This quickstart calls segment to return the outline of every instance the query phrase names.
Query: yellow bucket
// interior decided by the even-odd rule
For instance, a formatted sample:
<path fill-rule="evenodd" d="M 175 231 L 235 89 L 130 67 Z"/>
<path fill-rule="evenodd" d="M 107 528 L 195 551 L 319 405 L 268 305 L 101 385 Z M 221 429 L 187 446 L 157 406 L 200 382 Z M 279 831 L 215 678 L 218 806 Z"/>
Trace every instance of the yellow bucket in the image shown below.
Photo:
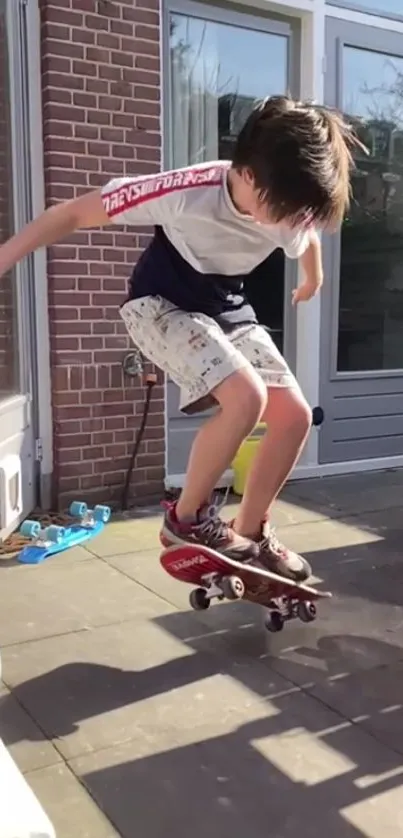
<path fill-rule="evenodd" d="M 235 494 L 242 496 L 244 492 L 247 476 L 258 447 L 262 434 L 267 429 L 263 423 L 257 425 L 251 436 L 246 439 L 241 445 L 231 465 L 234 473 L 233 482 L 233 490 Z"/>

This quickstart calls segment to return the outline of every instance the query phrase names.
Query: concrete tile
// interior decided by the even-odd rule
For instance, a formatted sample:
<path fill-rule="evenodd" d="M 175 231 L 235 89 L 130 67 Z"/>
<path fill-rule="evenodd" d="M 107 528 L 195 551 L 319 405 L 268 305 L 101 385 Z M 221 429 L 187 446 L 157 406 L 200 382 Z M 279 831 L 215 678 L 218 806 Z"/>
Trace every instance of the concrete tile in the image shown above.
<path fill-rule="evenodd" d="M 358 834 L 341 812 L 360 804 L 365 816 L 373 790 L 367 791 L 368 778 L 383 791 L 402 782 L 394 777 L 401 767 L 399 758 L 353 725 L 343 723 L 339 716 L 308 696 L 299 694 L 278 700 L 279 713 L 256 719 L 246 719 L 242 725 L 235 719 L 232 729 L 208 730 L 202 738 L 197 727 L 191 742 L 187 731 L 177 731 L 176 737 L 147 729 L 130 742 L 73 760 L 71 765 L 97 802 L 111 818 L 124 838 L 137 834 L 147 824 L 147 838 L 159 838 L 169 835 L 185 838 L 191 829 L 194 838 L 242 838 L 246 835 L 267 838 L 267 834 L 284 838 L 312 838 L 323 833 L 333 838 L 358 838 Z M 375 815 L 380 823 L 385 811 L 376 808 Z M 381 782 L 384 775 L 392 777 L 392 781 Z"/>
<path fill-rule="evenodd" d="M 43 566 L 45 568 L 49 571 L 51 569 L 70 564 L 91 560 L 93 557 L 84 546 L 77 546 L 67 550 L 46 560 Z"/>
<path fill-rule="evenodd" d="M 278 530 L 278 534 L 288 547 L 301 553 L 310 555 L 313 561 L 316 554 L 323 553 L 330 550 L 338 550 L 341 557 L 343 552 L 358 547 L 363 544 L 378 543 L 383 541 L 384 535 L 375 530 L 365 528 L 353 518 L 348 519 L 328 520 L 317 522 L 313 525 L 309 524 L 300 524 L 290 527 L 284 527 Z"/>
<path fill-rule="evenodd" d="M 403 740 L 400 734 L 403 724 L 403 706 L 402 702 L 403 686 L 403 662 L 390 665 L 382 665 L 367 671 L 350 674 L 318 682 L 309 689 L 311 693 L 347 719 L 352 719 L 358 725 L 399 754 L 403 754 Z"/>
<path fill-rule="evenodd" d="M 216 603 L 206 612 L 190 613 L 188 603 L 189 587 L 173 580 L 161 570 L 157 554 L 110 557 L 109 562 L 144 585 L 156 591 L 187 612 L 187 618 L 175 613 L 161 616 L 157 621 L 167 630 L 194 646 L 200 643 L 200 636 L 207 637 L 216 651 L 234 660 L 265 661 L 294 683 L 303 684 L 343 672 L 370 668 L 386 661 L 390 663 L 403 658 L 403 643 L 396 628 L 403 620 L 403 594 L 400 583 L 401 556 L 397 564 L 381 565 L 391 555 L 383 552 L 384 541 L 371 541 L 357 547 L 353 546 L 345 561 L 319 562 L 319 575 L 322 581 L 321 586 L 333 591 L 333 599 L 319 602 L 317 622 L 305 627 L 299 620 L 288 624 L 280 635 L 268 635 L 263 628 L 265 610 L 245 603 Z M 327 541 L 339 533 L 341 544 L 346 538 L 346 531 L 336 522 L 329 522 L 325 528 Z M 371 533 L 361 533 L 347 528 L 347 539 L 378 538 Z M 290 545 L 297 547 L 302 540 L 296 533 L 306 525 L 298 525 L 286 531 L 295 535 Z M 315 529 L 322 529 L 323 524 L 316 524 Z"/>
<path fill-rule="evenodd" d="M 345 673 L 369 669 L 386 662 L 390 663 L 403 660 L 403 634 L 397 630 L 403 619 L 402 608 L 376 604 L 369 605 L 354 589 L 349 594 L 319 603 L 317 621 L 307 625 L 295 620 L 287 624 L 280 634 L 271 634 L 264 629 L 265 609 L 250 605 L 251 620 L 236 624 L 231 604 L 214 606 L 221 614 L 222 626 L 210 625 L 209 642 L 225 659 L 240 662 L 248 662 L 250 670 L 257 662 L 269 672 L 273 669 L 293 684 L 306 685 Z M 192 623 L 192 630 L 186 634 L 189 624 L 182 625 L 178 615 L 162 615 L 157 622 L 168 632 L 183 639 L 192 648 L 198 648 L 203 629 L 197 630 L 197 625 L 205 624 L 204 632 L 208 632 L 207 620 L 212 620 L 214 612 L 213 607 L 199 620 L 199 614 Z M 228 612 L 228 626 L 223 625 Z"/>
<path fill-rule="evenodd" d="M 159 596 L 173 604 L 177 608 L 190 613 L 189 596 L 193 586 L 177 581 L 163 570 L 159 561 L 160 551 L 156 550 L 108 557 L 104 561 L 147 589 L 154 591 Z M 214 603 L 206 614 L 192 612 L 195 619 L 201 619 L 209 626 L 227 626 L 228 619 L 234 620 L 238 624 L 250 619 L 252 611 L 245 603 L 224 603 L 220 604 Z M 231 619 L 229 615 L 228 606 L 231 610 Z M 245 617 L 246 612 L 249 616 Z"/>
<path fill-rule="evenodd" d="M 162 613 L 169 607 L 165 602 L 104 563 L 95 560 L 60 566 L 49 571 L 45 565 L 10 568 L 2 571 L 0 591 L 0 606 L 2 618 L 1 641 L 3 648 L 10 644 L 77 630 L 90 626 L 107 624 L 135 617 L 146 618 Z"/>
<path fill-rule="evenodd" d="M 139 725 L 163 732 L 167 729 L 188 729 L 192 732 L 195 725 L 195 708 L 202 724 L 221 726 L 240 718 L 256 703 L 256 715 L 269 712 L 261 699 L 289 690 L 289 684 L 273 672 L 267 673 L 263 668 L 254 673 L 249 686 L 245 667 L 235 660 L 227 665 L 225 659 L 207 651 L 212 640 L 209 636 L 199 638 L 196 649 L 168 633 L 163 627 L 152 623 L 126 622 L 122 624 L 6 648 L 4 652 L 4 672 L 8 682 L 20 702 L 50 738 L 57 738 L 59 751 L 68 758 L 130 739 L 139 731 Z"/>
<path fill-rule="evenodd" d="M 57 838 L 118 838 L 119 834 L 68 767 L 64 764 L 41 769 L 27 774 L 26 778 L 54 826 Z"/>
<path fill-rule="evenodd" d="M 68 565 L 93 559 L 93 555 L 86 550 L 84 546 L 79 546 L 67 550 L 48 558 L 41 566 L 46 566 L 48 571 L 61 565 Z M 17 554 L 10 557 L 4 556 L 0 556 L 0 580 L 2 573 L 6 570 L 10 571 L 12 569 L 16 572 L 27 566 L 18 561 Z"/>
<path fill-rule="evenodd" d="M 312 560 L 313 568 L 319 572 L 326 567 L 339 573 L 345 569 L 350 573 L 350 566 L 354 565 L 364 578 L 374 567 L 381 567 L 392 562 L 401 562 L 401 509 L 391 509 L 386 511 L 368 513 L 364 516 L 339 519 L 336 523 L 337 529 L 328 529 L 319 524 L 311 527 L 311 549 L 308 539 L 305 543 L 298 532 L 299 528 L 282 530 L 281 537 L 296 549 L 296 542 L 299 538 L 304 546 L 304 553 Z M 315 538 L 321 538 L 328 533 L 330 537 L 327 543 L 313 543 L 314 530 L 317 530 Z"/>
<path fill-rule="evenodd" d="M 7 747 L 20 770 L 23 773 L 55 764 L 61 761 L 61 756 L 51 743 L 46 738 L 43 733 L 12 694 L 3 686 L 0 692 L 0 738 Z"/>
<path fill-rule="evenodd" d="M 354 789 L 364 789 L 375 784 L 375 778 L 395 774 L 403 781 L 403 766 L 400 755 L 375 739 L 364 730 L 306 692 L 297 691 L 277 698 L 274 703 L 280 712 L 275 719 L 275 731 L 259 739 L 254 739 L 254 743 L 284 775 L 308 787 L 322 785 L 325 793 L 330 781 L 343 777 L 347 779 L 339 802 L 345 803 L 355 797 Z"/>
<path fill-rule="evenodd" d="M 403 815 L 401 807 L 403 792 L 403 783 L 397 783 L 397 787 L 378 794 L 372 794 L 369 801 L 363 801 L 344 807 L 341 811 L 342 816 L 357 832 L 370 838 L 384 838 L 385 834 L 403 835 Z"/>
<path fill-rule="evenodd" d="M 390 470 L 385 472 L 369 472 L 353 475 L 332 477 L 312 480 L 295 481 L 288 484 L 285 493 L 287 499 L 300 503 L 308 509 L 314 510 L 318 507 L 322 510 L 328 508 L 330 514 L 338 509 L 341 513 L 349 515 L 401 506 L 401 501 L 403 482 L 402 470 Z"/>
<path fill-rule="evenodd" d="M 161 514 L 153 516 L 147 516 L 143 518 L 128 519 L 113 521 L 107 525 L 101 535 L 87 543 L 87 550 L 100 557 L 129 553 L 157 548 L 159 543 L 158 536 L 162 518 Z"/>
<path fill-rule="evenodd" d="M 299 499 L 292 496 L 289 497 L 285 491 L 276 502 L 273 508 L 272 523 L 276 528 L 304 523 L 312 523 L 325 520 L 329 517 L 332 510 L 325 506 L 318 505 L 315 509 L 306 508 Z M 222 517 L 227 520 L 231 520 L 236 516 L 240 499 L 232 500 L 225 506 L 222 512 Z M 339 515 L 339 509 L 335 510 Z"/>
<path fill-rule="evenodd" d="M 189 595 L 190 587 L 178 582 L 166 573 L 161 566 L 159 559 L 161 550 L 155 549 L 105 556 L 104 561 L 131 579 L 156 593 L 179 607 L 189 607 Z"/>
<path fill-rule="evenodd" d="M 340 596 L 346 592 L 348 594 L 354 589 L 364 601 L 366 610 L 371 613 L 372 604 L 390 604 L 396 608 L 391 612 L 397 620 L 400 612 L 403 607 L 403 583 L 401 550 L 397 553 L 383 551 L 379 556 L 379 550 L 368 550 L 366 560 L 363 553 L 355 560 L 341 565 L 326 568 L 322 575 L 326 580 L 327 585 L 337 591 Z"/>

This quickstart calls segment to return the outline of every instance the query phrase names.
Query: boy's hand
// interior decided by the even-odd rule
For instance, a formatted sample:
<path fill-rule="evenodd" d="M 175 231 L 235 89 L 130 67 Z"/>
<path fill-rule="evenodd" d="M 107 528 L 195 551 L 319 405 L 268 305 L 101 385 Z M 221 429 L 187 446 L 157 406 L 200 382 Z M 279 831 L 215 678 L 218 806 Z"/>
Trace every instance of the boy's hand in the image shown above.
<path fill-rule="evenodd" d="M 323 279 L 319 280 L 313 281 L 306 280 L 302 285 L 292 291 L 292 304 L 295 305 L 299 303 L 308 301 L 318 294 L 323 283 Z"/>

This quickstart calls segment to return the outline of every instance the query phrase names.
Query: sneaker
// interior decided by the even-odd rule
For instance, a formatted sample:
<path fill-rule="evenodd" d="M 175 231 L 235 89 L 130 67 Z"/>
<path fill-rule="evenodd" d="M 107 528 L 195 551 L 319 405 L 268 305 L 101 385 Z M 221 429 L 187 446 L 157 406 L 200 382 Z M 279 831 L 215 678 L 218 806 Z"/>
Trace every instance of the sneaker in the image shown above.
<path fill-rule="evenodd" d="M 176 502 L 167 504 L 162 527 L 160 533 L 160 540 L 164 547 L 168 547 L 183 544 L 198 544 L 206 546 L 236 561 L 242 562 L 251 560 L 259 556 L 259 546 L 251 540 L 238 535 L 229 525 L 221 520 L 218 513 L 219 507 L 215 504 L 203 507 L 198 514 L 196 522 L 186 523 L 178 521 L 176 513 Z"/>
<path fill-rule="evenodd" d="M 258 541 L 259 555 L 258 561 L 261 566 L 270 571 L 293 580 L 294 581 L 305 581 L 312 573 L 311 567 L 305 558 L 285 547 L 279 540 L 267 521 L 262 523 L 261 536 L 260 540 Z"/>

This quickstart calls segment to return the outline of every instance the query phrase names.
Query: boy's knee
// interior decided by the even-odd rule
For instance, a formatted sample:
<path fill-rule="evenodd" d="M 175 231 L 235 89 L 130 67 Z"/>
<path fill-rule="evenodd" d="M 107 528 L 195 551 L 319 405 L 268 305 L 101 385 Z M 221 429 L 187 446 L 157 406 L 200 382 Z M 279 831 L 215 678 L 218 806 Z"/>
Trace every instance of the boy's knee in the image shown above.
<path fill-rule="evenodd" d="M 236 372 L 220 385 L 215 395 L 222 409 L 226 410 L 234 416 L 234 420 L 243 425 L 246 433 L 250 432 L 259 421 L 266 408 L 268 396 L 266 386 L 257 374 L 246 368 Z"/>
<path fill-rule="evenodd" d="M 297 422 L 303 433 L 305 435 L 309 432 L 312 426 L 312 410 L 310 406 L 302 396 L 302 398 L 298 405 L 296 413 Z"/>
<path fill-rule="evenodd" d="M 290 391 L 289 408 L 287 412 L 288 416 L 284 417 L 285 423 L 289 425 L 303 437 L 307 435 L 312 425 L 312 411 L 308 403 L 300 392 Z"/>
<path fill-rule="evenodd" d="M 270 390 L 267 409 L 264 417 L 269 427 L 272 426 L 281 427 L 282 430 L 291 431 L 302 437 L 307 435 L 312 425 L 312 411 L 308 403 L 300 390 L 290 389 L 274 388 Z"/>

